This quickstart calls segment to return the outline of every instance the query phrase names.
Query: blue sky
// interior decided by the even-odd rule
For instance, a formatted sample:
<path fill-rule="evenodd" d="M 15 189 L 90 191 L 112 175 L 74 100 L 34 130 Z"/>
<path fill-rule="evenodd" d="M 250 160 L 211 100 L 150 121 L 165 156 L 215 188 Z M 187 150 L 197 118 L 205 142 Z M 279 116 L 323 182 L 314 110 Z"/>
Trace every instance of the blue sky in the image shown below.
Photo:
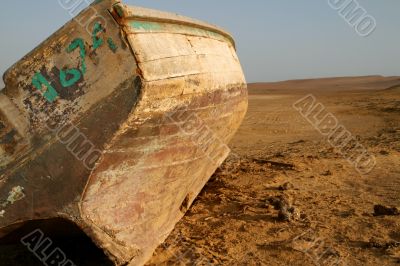
<path fill-rule="evenodd" d="M 217 0 L 190 1 L 186 0 L 124 0 L 128 4 L 142 6 L 173 12 L 200 19 L 224 27 L 233 34 L 236 40 L 239 56 L 249 82 L 272 81 L 319 77 L 369 75 L 399 75 L 400 65 L 400 34 L 398 30 L 400 23 L 400 0 L 358 0 L 361 6 L 377 20 L 377 29 L 368 37 L 360 37 L 328 3 L 328 0 Z M 71 18 L 68 13 L 59 5 L 58 0 L 16 0 L 12 1 L 4 1 L 0 10 L 0 33 L 3 37 L 0 43 L 1 73 L 44 40 Z"/>

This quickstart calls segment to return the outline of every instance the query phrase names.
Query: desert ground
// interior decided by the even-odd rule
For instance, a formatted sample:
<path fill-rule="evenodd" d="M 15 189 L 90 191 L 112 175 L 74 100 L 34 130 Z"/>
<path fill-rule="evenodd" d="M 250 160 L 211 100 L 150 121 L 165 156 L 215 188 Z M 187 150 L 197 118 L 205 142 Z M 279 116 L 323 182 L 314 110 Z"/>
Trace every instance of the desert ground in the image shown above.
<path fill-rule="evenodd" d="M 400 212 L 396 207 L 400 207 L 400 77 L 366 77 L 301 80 L 273 83 L 249 84 L 249 111 L 240 129 L 230 144 L 232 154 L 213 176 L 187 213 L 164 243 L 157 249 L 148 265 L 389 265 L 400 265 Z M 360 173 L 350 161 L 317 130 L 293 107 L 293 103 L 311 93 L 357 140 L 376 160 L 376 165 L 370 173 Z M 111 265 L 102 253 L 81 235 L 74 239 L 60 240 L 60 246 L 77 265 Z M 5 245 L 0 248 L 0 265 L 41 265 L 40 261 L 20 246 Z"/>
<path fill-rule="evenodd" d="M 149 265 L 350 265 L 400 265 L 400 217 L 394 208 L 392 215 L 380 215 L 374 211 L 374 206 L 400 207 L 400 85 L 400 77 L 387 78 L 374 76 L 368 77 L 303 80 L 249 85 L 249 110 L 242 126 L 230 145 L 233 154 L 213 176 L 184 218 L 179 223 L 166 242 L 159 247 Z M 291 105 L 308 94 L 312 95 L 332 113 L 376 159 L 376 167 L 368 174 L 361 174 Z"/>

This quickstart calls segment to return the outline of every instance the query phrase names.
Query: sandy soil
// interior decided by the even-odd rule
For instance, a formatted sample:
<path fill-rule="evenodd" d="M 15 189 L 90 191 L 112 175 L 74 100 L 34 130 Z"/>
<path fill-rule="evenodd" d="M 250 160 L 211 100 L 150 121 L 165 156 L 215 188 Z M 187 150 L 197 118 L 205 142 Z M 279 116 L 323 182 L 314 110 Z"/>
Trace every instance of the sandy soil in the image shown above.
<path fill-rule="evenodd" d="M 400 78 L 362 77 L 295 81 L 250 85 L 249 111 L 243 125 L 230 145 L 234 153 L 214 175 L 186 215 L 165 243 L 159 247 L 149 265 L 400 265 L 400 215 L 374 215 L 374 205 L 400 206 L 400 85 Z M 296 101 L 311 93 L 338 119 L 377 160 L 377 164 L 371 173 L 362 175 L 311 125 L 292 106 Z"/>
<path fill-rule="evenodd" d="M 374 205 L 400 207 L 400 85 L 400 77 L 385 78 L 376 76 L 368 77 L 305 80 L 276 83 L 250 85 L 249 111 L 241 128 L 231 144 L 232 154 L 220 169 L 215 173 L 193 205 L 164 244 L 159 247 L 148 265 L 389 265 L 400 265 L 400 215 L 374 215 Z M 362 175 L 308 122 L 291 105 L 309 93 L 313 94 L 338 120 L 344 126 L 376 157 L 377 165 L 371 173 Z M 111 265 L 101 251 L 95 248 L 87 237 L 78 234 L 68 239 L 52 239 L 76 265 Z M 43 265 L 40 261 L 20 244 L 0 246 L 0 265 Z M 390 214 L 398 214 L 394 208 Z"/>

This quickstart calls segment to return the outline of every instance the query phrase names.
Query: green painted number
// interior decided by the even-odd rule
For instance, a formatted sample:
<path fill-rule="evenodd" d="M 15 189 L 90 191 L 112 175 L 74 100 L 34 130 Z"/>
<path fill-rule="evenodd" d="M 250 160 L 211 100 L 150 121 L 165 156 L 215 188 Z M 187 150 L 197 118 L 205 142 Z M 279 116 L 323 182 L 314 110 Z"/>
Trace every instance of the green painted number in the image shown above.
<path fill-rule="evenodd" d="M 78 38 L 71 42 L 71 43 L 67 49 L 67 52 L 70 53 L 74 51 L 74 50 L 78 48 L 80 49 L 81 65 L 81 70 L 83 74 L 85 74 L 87 69 L 85 60 L 86 54 L 85 46 L 84 42 L 82 38 Z"/>
<path fill-rule="evenodd" d="M 38 90 L 42 92 L 43 92 L 43 86 L 46 87 L 46 91 L 43 94 L 44 98 L 49 102 L 51 103 L 54 102 L 58 95 L 57 91 L 55 90 L 43 75 L 39 72 L 35 74 L 32 80 L 32 85 Z"/>
<path fill-rule="evenodd" d="M 81 60 L 80 70 L 75 68 L 63 70 L 60 70 L 60 74 L 59 78 L 61 84 L 64 88 L 72 86 L 78 82 L 87 71 L 87 67 L 85 59 L 86 57 L 86 52 L 84 40 L 81 38 L 75 38 L 70 44 L 66 50 L 69 54 L 79 48 L 79 52 Z M 51 103 L 55 101 L 58 96 L 57 92 L 54 88 L 40 72 L 39 72 L 34 75 L 32 81 L 32 85 L 38 90 L 42 92 L 44 97 L 47 101 Z M 93 50 L 95 50 L 104 44 L 104 40 L 97 35 L 101 32 L 105 32 L 105 30 L 100 23 L 96 23 L 93 30 L 92 34 Z M 107 42 L 109 49 L 115 53 L 117 51 L 118 47 L 111 38 L 107 38 Z M 44 87 L 46 89 L 44 92 Z"/>
<path fill-rule="evenodd" d="M 111 50 L 115 53 L 117 51 L 118 47 L 114 42 L 112 39 L 113 38 L 108 38 L 107 40 L 108 46 L 110 49 Z"/>
<path fill-rule="evenodd" d="M 99 32 L 104 32 L 104 28 L 102 27 L 100 23 L 97 22 L 94 27 L 92 34 L 93 49 L 95 50 L 100 47 L 103 43 L 103 39 L 102 39 L 98 37 L 97 36 Z"/>
<path fill-rule="evenodd" d="M 60 73 L 60 82 L 63 87 L 69 87 L 73 85 L 81 79 L 81 72 L 77 69 L 70 69 L 66 70 L 61 70 Z M 72 75 L 73 77 L 68 80 L 67 79 L 67 75 Z"/>

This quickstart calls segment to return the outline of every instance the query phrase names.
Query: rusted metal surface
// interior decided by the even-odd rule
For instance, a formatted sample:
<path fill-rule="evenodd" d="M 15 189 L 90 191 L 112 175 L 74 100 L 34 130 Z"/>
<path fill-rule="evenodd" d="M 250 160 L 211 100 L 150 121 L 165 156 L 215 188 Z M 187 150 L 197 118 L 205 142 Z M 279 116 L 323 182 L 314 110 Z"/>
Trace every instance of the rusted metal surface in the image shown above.
<path fill-rule="evenodd" d="M 143 265 L 158 245 L 162 243 L 192 203 L 209 178 L 230 152 L 226 145 L 236 132 L 247 110 L 247 88 L 232 37 L 217 27 L 183 17 L 162 12 L 126 6 L 117 1 L 98 1 L 62 28 L 10 69 L 5 76 L 6 88 L 0 98 L 0 171 L 0 233 L 4 235 L 25 221 L 61 217 L 77 224 L 117 264 Z M 93 20 L 93 12 L 102 19 Z"/>

